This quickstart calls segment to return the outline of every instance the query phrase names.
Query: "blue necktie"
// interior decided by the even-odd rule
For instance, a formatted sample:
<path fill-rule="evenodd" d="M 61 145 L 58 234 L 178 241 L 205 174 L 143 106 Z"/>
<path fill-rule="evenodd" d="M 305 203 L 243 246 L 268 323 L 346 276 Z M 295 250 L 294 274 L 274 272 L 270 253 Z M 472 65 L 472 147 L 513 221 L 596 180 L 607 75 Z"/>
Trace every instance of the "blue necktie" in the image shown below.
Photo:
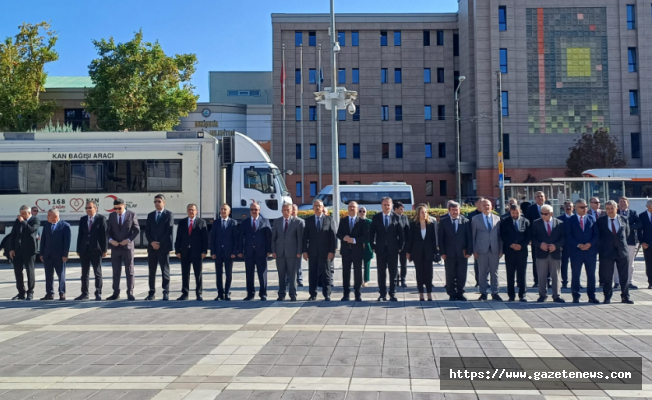
<path fill-rule="evenodd" d="M 53 233 L 55 229 L 56 225 L 57 224 L 51 224 L 51 232 Z"/>
<path fill-rule="evenodd" d="M 489 217 L 490 216 L 486 216 L 486 224 L 489 231 L 491 231 L 492 227 Z"/>
<path fill-rule="evenodd" d="M 321 228 L 321 218 L 319 217 L 317 217 L 317 229 L 320 230 Z"/>
<path fill-rule="evenodd" d="M 389 224 L 389 217 L 387 216 L 385 216 L 385 228 L 388 228 Z"/>

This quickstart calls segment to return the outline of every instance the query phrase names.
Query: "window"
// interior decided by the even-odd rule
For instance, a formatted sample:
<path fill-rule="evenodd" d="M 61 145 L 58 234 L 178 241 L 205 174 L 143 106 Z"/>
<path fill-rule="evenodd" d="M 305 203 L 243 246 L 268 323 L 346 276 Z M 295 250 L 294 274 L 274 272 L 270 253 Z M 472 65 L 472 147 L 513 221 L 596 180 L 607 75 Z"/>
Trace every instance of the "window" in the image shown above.
<path fill-rule="evenodd" d="M 309 34 L 309 46 L 316 46 L 316 32 L 314 31 L 310 31 Z"/>
<path fill-rule="evenodd" d="M 402 81 L 402 73 L 401 68 L 395 68 L 394 74 L 395 78 L 395 83 L 401 83 Z"/>
<path fill-rule="evenodd" d="M 351 45 L 354 46 L 359 46 L 359 35 L 358 31 L 352 31 L 351 34 Z"/>
<path fill-rule="evenodd" d="M 426 180 L 426 189 L 425 187 L 426 196 L 433 196 L 433 181 L 431 180 Z"/>
<path fill-rule="evenodd" d="M 437 68 L 437 83 L 444 83 L 445 79 L 445 75 L 444 68 Z"/>
<path fill-rule="evenodd" d="M 317 194 L 317 182 L 310 182 L 310 195 L 311 197 L 315 197 Z"/>
<path fill-rule="evenodd" d="M 302 196 L 301 183 L 302 182 L 296 182 L 296 197 L 300 197 L 299 198 Z"/>
<path fill-rule="evenodd" d="M 431 107 L 430 105 L 426 105 L 425 107 L 424 105 L 424 114 L 425 120 L 432 120 L 432 114 Z"/>
<path fill-rule="evenodd" d="M 506 6 L 499 6 L 499 31 L 506 31 L 507 29 L 507 22 L 506 20 L 507 18 L 506 13 L 507 15 Z"/>
<path fill-rule="evenodd" d="M 628 50 L 628 62 L 629 72 L 637 72 L 637 51 L 635 47 L 629 47 Z"/>
<path fill-rule="evenodd" d="M 381 83 L 388 83 L 388 69 L 386 68 L 381 68 Z"/>
<path fill-rule="evenodd" d="M 505 116 L 509 116 L 509 98 L 508 93 L 507 91 L 503 91 L 501 95 L 502 97 L 502 115 Z"/>
<path fill-rule="evenodd" d="M 309 106 L 309 121 L 316 121 L 317 119 L 317 111 L 316 106 Z"/>
<path fill-rule="evenodd" d="M 380 34 L 380 38 L 381 46 L 387 46 L 387 31 L 381 31 Z"/>
<path fill-rule="evenodd" d="M 423 46 L 430 46 L 430 31 L 428 30 L 424 30 L 423 33 Z"/>
<path fill-rule="evenodd" d="M 356 110 L 354 114 L 353 115 L 353 121 L 360 121 L 360 105 L 356 106 Z"/>
<path fill-rule="evenodd" d="M 401 44 L 401 31 L 394 31 L 394 46 L 400 46 Z"/>
<path fill-rule="evenodd" d="M 632 4 L 631 5 L 627 5 L 627 28 L 628 30 L 632 30 L 636 29 L 636 15 L 635 17 L 636 11 L 636 6 Z"/>
<path fill-rule="evenodd" d="M 65 124 L 71 124 L 73 129 L 80 129 L 84 131 L 88 130 L 90 126 L 90 114 L 84 109 L 65 109 L 64 112 L 65 119 L 64 120 Z"/>
<path fill-rule="evenodd" d="M 149 160 L 147 163 L 147 192 L 161 192 L 165 191 L 170 192 L 181 192 L 182 188 L 182 184 L 181 180 L 182 176 L 182 165 L 181 161 L 172 161 L 158 160 L 160 161 Z M 132 169 L 131 174 L 135 173 Z"/>
<path fill-rule="evenodd" d="M 302 144 L 296 144 L 296 159 L 298 160 L 302 158 L 301 145 Z"/>
<path fill-rule="evenodd" d="M 339 109 L 337 110 L 338 114 L 338 121 L 346 121 L 346 110 L 344 109 Z"/>
<path fill-rule="evenodd" d="M 503 157 L 505 160 L 510 159 L 510 135 L 508 134 L 503 133 Z"/>
<path fill-rule="evenodd" d="M 340 143 L 338 147 L 338 158 L 341 159 L 346 159 L 346 144 L 342 144 Z"/>
<path fill-rule="evenodd" d="M 436 40 L 437 46 L 443 46 L 444 44 L 444 31 L 442 30 L 438 30 L 437 32 L 437 36 Z"/>
<path fill-rule="evenodd" d="M 445 180 L 440 180 L 439 184 L 440 188 L 440 196 L 447 196 L 447 181 Z"/>
<path fill-rule="evenodd" d="M 639 115 L 638 93 L 638 91 L 636 90 L 630 90 L 629 93 L 630 111 L 630 115 Z"/>
<path fill-rule="evenodd" d="M 508 73 L 508 54 L 507 49 L 503 48 L 501 48 L 499 52 L 500 56 L 500 70 L 502 74 L 504 74 Z"/>
<path fill-rule="evenodd" d="M 431 83 L 431 72 L 430 68 L 424 68 L 424 83 Z"/>
<path fill-rule="evenodd" d="M 301 31 L 295 31 L 295 46 L 301 46 L 303 41 L 303 36 Z"/>
<path fill-rule="evenodd" d="M 453 50 L 454 56 L 459 56 L 459 34 L 454 34 L 453 37 Z"/>
<path fill-rule="evenodd" d="M 141 191 L 145 189 L 146 185 L 144 172 L 147 167 L 145 165 L 142 161 L 134 160 L 127 160 L 120 162 L 105 162 L 103 168 L 107 175 L 106 178 L 106 187 L 109 191 L 122 192 L 128 192 L 134 189 L 137 191 Z"/>
<path fill-rule="evenodd" d="M 426 143 L 425 146 L 425 158 L 432 158 L 432 144 L 430 143 Z"/>
<path fill-rule="evenodd" d="M 310 144 L 310 159 L 317 159 L 317 145 L 315 144 Z"/>
<path fill-rule="evenodd" d="M 296 110 L 295 120 L 297 121 L 301 121 L 301 108 L 300 106 L 296 106 Z"/>
<path fill-rule="evenodd" d="M 439 143 L 438 144 L 438 157 L 441 158 L 446 158 L 446 143 L 442 142 L 441 142 Z"/>
<path fill-rule="evenodd" d="M 309 84 L 315 84 L 316 82 L 316 69 L 309 69 Z"/>
<path fill-rule="evenodd" d="M 641 140 L 640 133 L 636 132 L 632 132 L 634 133 L 631 133 L 631 158 L 634 159 L 640 159 L 641 157 Z"/>
<path fill-rule="evenodd" d="M 295 84 L 301 84 L 301 71 L 300 69 L 296 69 L 295 72 Z"/>
<path fill-rule="evenodd" d="M 395 150 L 396 158 L 398 159 L 402 159 L 403 157 L 403 144 L 401 143 L 396 143 L 395 146 Z"/>
<path fill-rule="evenodd" d="M 352 71 L 352 83 L 357 84 L 359 84 L 359 69 L 357 68 L 353 68 Z"/>
<path fill-rule="evenodd" d="M 341 47 L 345 46 L 345 45 L 346 39 L 345 41 L 346 36 L 344 31 L 338 31 L 338 41 Z"/>
<path fill-rule="evenodd" d="M 389 143 L 382 143 L 382 158 L 387 159 L 389 158 Z"/>
<path fill-rule="evenodd" d="M 438 120 L 445 120 L 446 118 L 445 105 L 438 105 Z"/>
<path fill-rule="evenodd" d="M 402 121 L 402 106 L 398 105 L 396 106 L 395 107 L 395 121 Z"/>
<path fill-rule="evenodd" d="M 338 71 L 338 83 L 346 83 L 346 70 L 343 68 L 339 68 Z"/>
<path fill-rule="evenodd" d="M 381 107 L 381 120 L 384 121 L 388 121 L 389 119 L 389 115 L 388 106 L 384 105 L 382 106 Z"/>
<path fill-rule="evenodd" d="M 356 159 L 360 159 L 360 144 L 358 143 L 354 143 L 353 146 L 353 158 Z"/>
<path fill-rule="evenodd" d="M 227 92 L 227 96 L 231 97 L 236 96 L 242 97 L 243 96 L 260 96 L 260 90 L 228 90 Z"/>
<path fill-rule="evenodd" d="M 389 191 L 388 190 L 372 192 L 361 192 L 354 189 L 342 189 L 341 194 L 341 198 L 343 203 L 347 204 L 351 201 L 355 201 L 360 205 L 379 205 L 383 197 L 391 197 L 395 203 L 400 201 L 404 204 L 412 204 L 412 199 L 411 192 L 405 191 L 399 186 L 396 189 Z M 330 198 L 324 200 L 329 202 L 329 206 L 332 200 Z"/>

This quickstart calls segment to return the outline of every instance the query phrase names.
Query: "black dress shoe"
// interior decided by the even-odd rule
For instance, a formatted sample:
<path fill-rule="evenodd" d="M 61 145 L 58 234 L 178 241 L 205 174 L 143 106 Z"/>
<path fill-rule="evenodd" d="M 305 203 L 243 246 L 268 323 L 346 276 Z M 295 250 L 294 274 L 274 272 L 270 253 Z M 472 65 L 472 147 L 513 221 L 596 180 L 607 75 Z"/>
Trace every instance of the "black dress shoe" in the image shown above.
<path fill-rule="evenodd" d="M 177 297 L 177 301 L 183 301 L 188 300 L 188 295 L 182 294 L 184 295 L 181 295 L 178 299 Z"/>
<path fill-rule="evenodd" d="M 77 296 L 79 297 L 74 298 L 74 300 L 79 301 L 85 300 L 89 300 L 89 296 L 87 295 L 81 294 L 83 295 Z"/>
<path fill-rule="evenodd" d="M 455 298 L 459 301 L 467 301 L 467 298 L 463 295 L 459 295 Z"/>
<path fill-rule="evenodd" d="M 581 302 L 580 301 L 579 297 L 575 297 L 574 299 L 573 297 L 572 303 L 573 303 L 577 304 Z"/>
<path fill-rule="evenodd" d="M 296 296 L 290 296 L 290 301 L 296 301 L 297 300 Z"/>
<path fill-rule="evenodd" d="M 519 302 L 527 302 L 527 299 L 523 297 L 524 298 L 521 298 L 520 297 Z"/>
<path fill-rule="evenodd" d="M 222 299 L 221 300 L 220 296 L 218 296 L 213 300 L 216 301 L 221 301 Z"/>
<path fill-rule="evenodd" d="M 562 289 L 568 289 L 568 285 L 567 283 L 563 283 L 562 285 Z"/>
<path fill-rule="evenodd" d="M 457 297 L 455 296 L 449 296 L 449 301 L 456 301 L 457 299 Z"/>
<path fill-rule="evenodd" d="M 66 299 L 66 298 L 65 294 L 60 294 L 60 296 L 59 300 L 61 301 L 65 301 Z"/>
<path fill-rule="evenodd" d="M 502 302 L 503 300 L 500 296 L 499 294 L 495 294 L 497 295 L 492 295 L 492 300 L 497 301 L 498 301 Z"/>
<path fill-rule="evenodd" d="M 401 285 L 402 288 L 407 288 L 408 287 L 406 283 L 404 282 L 402 282 Z"/>
<path fill-rule="evenodd" d="M 634 301 L 633 301 L 629 299 L 622 299 L 622 303 L 627 304 L 634 304 Z"/>
<path fill-rule="evenodd" d="M 515 297 L 509 297 L 508 300 L 510 302 L 514 302 L 515 301 Z"/>
<path fill-rule="evenodd" d="M 538 288 L 538 284 L 539 283 L 535 282 L 532 287 L 533 288 Z"/>
<path fill-rule="evenodd" d="M 50 294 L 48 294 L 39 300 L 44 301 L 54 300 L 54 296 Z"/>
<path fill-rule="evenodd" d="M 203 301 L 203 297 L 200 295 L 199 294 L 196 298 L 197 301 Z"/>
<path fill-rule="evenodd" d="M 32 293 L 28 293 L 25 298 L 26 301 L 30 301 L 33 300 L 33 295 Z"/>
<path fill-rule="evenodd" d="M 100 294 L 95 294 L 95 301 L 101 301 L 102 299 Z"/>
<path fill-rule="evenodd" d="M 648 289 L 652 289 L 652 284 L 649 284 L 648 287 Z"/>
<path fill-rule="evenodd" d="M 217 298 L 220 299 L 215 301 L 224 300 L 225 300 L 225 296 L 222 292 L 222 294 L 218 294 Z"/>
<path fill-rule="evenodd" d="M 628 287 L 630 289 L 632 289 L 637 290 L 638 288 L 638 287 L 630 283 Z"/>
<path fill-rule="evenodd" d="M 537 302 L 545 302 L 547 298 L 547 296 L 543 296 L 545 297 L 539 297 L 537 300 Z"/>
<path fill-rule="evenodd" d="M 478 301 L 485 301 L 487 300 L 487 296 L 486 294 L 482 294 L 478 299 Z"/>
<path fill-rule="evenodd" d="M 350 301 L 350 297 L 348 296 L 343 296 L 341 300 L 339 300 L 343 302 L 346 301 L 346 302 Z"/>
<path fill-rule="evenodd" d="M 19 294 L 15 296 L 11 299 L 14 300 L 25 300 L 25 294 Z"/>
<path fill-rule="evenodd" d="M 284 301 L 285 299 L 285 297 L 280 297 L 280 296 L 275 300 L 278 301 Z"/>
<path fill-rule="evenodd" d="M 116 300 L 120 298 L 120 295 L 118 294 L 114 294 L 105 299 L 108 301 L 111 301 Z"/>
<path fill-rule="evenodd" d="M 224 300 L 226 301 L 230 301 L 231 300 L 230 295 L 231 294 L 225 294 L 224 296 Z"/>
<path fill-rule="evenodd" d="M 155 300 L 155 296 L 154 294 L 150 294 L 143 300 L 148 301 Z"/>
<path fill-rule="evenodd" d="M 355 302 L 360 302 L 362 301 L 361 296 L 356 296 L 355 298 Z"/>
<path fill-rule="evenodd" d="M 611 302 L 611 300 L 609 299 L 604 299 L 603 304 L 610 304 Z"/>
<path fill-rule="evenodd" d="M 598 304 L 600 303 L 599 300 L 595 299 L 597 298 L 592 298 L 591 300 L 590 298 L 588 302 L 594 304 Z"/>
<path fill-rule="evenodd" d="M 553 302 L 558 303 L 565 303 L 565 300 L 563 298 L 559 297 L 554 299 L 553 298 Z"/>
<path fill-rule="evenodd" d="M 327 295 L 324 299 L 324 301 L 330 302 L 331 300 L 332 299 L 328 296 Z"/>
<path fill-rule="evenodd" d="M 163 298 L 162 300 L 164 301 L 168 301 L 169 299 L 169 295 L 168 293 L 164 293 Z"/>
<path fill-rule="evenodd" d="M 303 287 L 304 286 L 302 282 L 298 282 L 297 285 L 299 287 Z"/>
<path fill-rule="evenodd" d="M 267 300 L 267 296 L 260 296 L 260 300 L 262 301 L 266 301 Z"/>
<path fill-rule="evenodd" d="M 310 296 L 308 300 L 309 301 L 316 301 L 316 296 Z"/>
<path fill-rule="evenodd" d="M 479 283 L 477 282 L 476 282 L 474 287 L 479 287 Z"/>
<path fill-rule="evenodd" d="M 379 296 L 377 300 L 378 301 L 387 301 L 387 297 L 385 296 Z"/>
<path fill-rule="evenodd" d="M 136 300 L 135 296 L 134 296 L 131 294 L 129 294 L 128 297 L 128 301 L 134 301 Z"/>
<path fill-rule="evenodd" d="M 397 298 L 393 295 L 390 295 L 390 296 L 389 300 L 393 302 L 397 302 Z"/>

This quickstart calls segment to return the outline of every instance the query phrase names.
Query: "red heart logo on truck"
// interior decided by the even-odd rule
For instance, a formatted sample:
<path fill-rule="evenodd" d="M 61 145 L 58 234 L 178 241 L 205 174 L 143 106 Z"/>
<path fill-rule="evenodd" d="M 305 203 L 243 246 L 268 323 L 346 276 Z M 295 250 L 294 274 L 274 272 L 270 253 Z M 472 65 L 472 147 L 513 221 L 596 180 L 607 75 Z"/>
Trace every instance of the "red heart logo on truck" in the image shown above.
<path fill-rule="evenodd" d="M 48 199 L 37 199 L 35 203 L 35 204 L 39 209 L 40 213 L 41 212 L 47 211 L 46 210 L 45 206 L 49 208 L 50 204 L 50 200 Z M 47 202 L 47 206 L 46 204 Z"/>
<path fill-rule="evenodd" d="M 74 198 L 70 200 L 70 204 L 74 211 L 79 211 L 82 207 L 84 204 L 84 200 L 81 198 Z"/>

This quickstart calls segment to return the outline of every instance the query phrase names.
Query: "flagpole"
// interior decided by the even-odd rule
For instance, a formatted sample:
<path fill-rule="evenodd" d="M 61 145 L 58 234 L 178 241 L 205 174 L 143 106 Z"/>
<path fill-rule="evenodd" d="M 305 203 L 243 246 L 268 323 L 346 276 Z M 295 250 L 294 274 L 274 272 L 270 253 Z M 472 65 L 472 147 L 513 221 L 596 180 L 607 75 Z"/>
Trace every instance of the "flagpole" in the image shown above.
<path fill-rule="evenodd" d="M 303 67 L 303 48 L 301 43 L 300 48 L 300 71 L 301 77 L 300 82 L 301 88 L 300 103 L 301 119 L 300 117 L 301 150 L 304 154 L 304 137 L 303 108 L 303 84 L 304 80 Z M 302 153 L 301 162 L 301 199 L 302 203 L 305 203 L 304 198 L 304 183 L 305 179 L 304 174 L 304 158 Z"/>
<path fill-rule="evenodd" d="M 282 44 L 282 59 L 281 82 L 282 85 L 281 90 L 282 94 L 281 98 L 282 110 L 282 158 L 283 174 L 284 180 L 286 177 L 286 122 L 285 99 L 285 55 L 284 57 L 285 49 L 285 44 Z"/>
<path fill-rule="evenodd" d="M 318 104 L 317 111 L 318 133 L 318 191 L 321 191 L 322 187 L 322 137 L 321 114 L 321 108 Z M 321 44 L 319 44 L 318 55 L 318 59 L 319 69 L 317 73 L 318 91 L 322 90 L 322 82 L 321 82 L 323 74 L 322 72 L 321 55 Z"/>

